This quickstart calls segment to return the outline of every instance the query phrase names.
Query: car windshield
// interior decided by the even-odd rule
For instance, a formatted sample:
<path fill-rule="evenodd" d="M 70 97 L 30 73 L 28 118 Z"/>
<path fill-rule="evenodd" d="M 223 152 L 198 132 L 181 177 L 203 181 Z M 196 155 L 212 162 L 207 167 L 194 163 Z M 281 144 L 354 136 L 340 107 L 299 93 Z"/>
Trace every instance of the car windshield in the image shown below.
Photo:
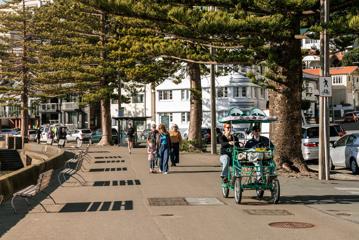
<path fill-rule="evenodd" d="M 313 128 L 303 129 L 303 138 L 319 138 L 319 127 L 311 127 Z M 341 132 L 342 131 L 340 126 L 338 125 L 333 125 L 335 126 L 330 126 L 330 137 L 335 137 L 339 136 L 339 132 Z"/>
<path fill-rule="evenodd" d="M 82 133 L 91 133 L 91 130 L 89 129 L 82 129 L 82 131 L 81 129 Z"/>

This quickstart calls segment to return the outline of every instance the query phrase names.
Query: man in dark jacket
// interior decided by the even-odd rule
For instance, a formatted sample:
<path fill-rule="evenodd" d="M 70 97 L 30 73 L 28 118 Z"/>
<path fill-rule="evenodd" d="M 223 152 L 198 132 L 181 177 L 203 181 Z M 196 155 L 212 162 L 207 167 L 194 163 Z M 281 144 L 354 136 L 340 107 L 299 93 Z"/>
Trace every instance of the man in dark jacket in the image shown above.
<path fill-rule="evenodd" d="M 234 146 L 240 147 L 239 146 L 238 138 L 232 135 L 231 132 L 231 125 L 229 124 L 224 124 L 224 133 L 219 139 L 219 143 L 221 144 L 220 159 L 220 160 L 222 167 L 221 177 L 222 177 L 224 183 L 228 182 L 228 168 L 231 161 L 232 155 L 232 150 Z"/>
<path fill-rule="evenodd" d="M 260 135 L 260 131 L 261 131 L 259 126 L 254 126 L 252 129 L 252 138 L 246 142 L 245 147 L 246 148 L 273 148 L 273 144 L 270 142 L 268 138 Z"/>

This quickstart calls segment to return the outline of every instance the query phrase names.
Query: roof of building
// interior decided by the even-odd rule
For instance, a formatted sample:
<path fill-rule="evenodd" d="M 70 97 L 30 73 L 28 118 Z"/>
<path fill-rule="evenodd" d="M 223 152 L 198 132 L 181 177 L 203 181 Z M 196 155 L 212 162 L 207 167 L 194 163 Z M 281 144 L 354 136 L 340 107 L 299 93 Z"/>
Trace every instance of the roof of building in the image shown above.
<path fill-rule="evenodd" d="M 358 66 L 346 66 L 342 67 L 330 68 L 330 75 L 341 75 L 350 74 L 358 70 L 359 68 Z M 303 72 L 307 74 L 319 76 L 320 74 L 320 69 L 303 69 Z"/>

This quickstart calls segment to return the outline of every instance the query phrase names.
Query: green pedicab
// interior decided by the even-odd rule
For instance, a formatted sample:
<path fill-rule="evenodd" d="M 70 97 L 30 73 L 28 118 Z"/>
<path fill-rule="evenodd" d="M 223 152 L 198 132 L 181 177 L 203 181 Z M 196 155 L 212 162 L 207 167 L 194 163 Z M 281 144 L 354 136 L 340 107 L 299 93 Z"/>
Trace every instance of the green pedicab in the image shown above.
<path fill-rule="evenodd" d="M 228 182 L 222 182 L 222 193 L 225 198 L 227 198 L 230 190 L 234 191 L 234 197 L 237 204 L 241 204 L 242 192 L 245 190 L 255 190 L 258 199 L 262 199 L 264 194 L 265 190 L 269 190 L 271 193 L 271 202 L 275 204 L 279 203 L 280 193 L 280 184 L 276 172 L 276 165 L 273 159 L 274 147 L 270 144 L 270 146 L 253 148 L 233 147 L 232 150 L 232 158 L 228 173 Z M 277 120 L 277 118 L 266 116 L 260 109 L 259 112 L 263 114 L 252 114 L 259 111 L 256 108 L 256 111 L 250 111 L 244 115 L 242 111 L 236 116 L 230 116 L 222 118 L 220 122 L 223 123 L 238 124 L 248 123 L 252 124 L 267 123 L 271 123 Z"/>

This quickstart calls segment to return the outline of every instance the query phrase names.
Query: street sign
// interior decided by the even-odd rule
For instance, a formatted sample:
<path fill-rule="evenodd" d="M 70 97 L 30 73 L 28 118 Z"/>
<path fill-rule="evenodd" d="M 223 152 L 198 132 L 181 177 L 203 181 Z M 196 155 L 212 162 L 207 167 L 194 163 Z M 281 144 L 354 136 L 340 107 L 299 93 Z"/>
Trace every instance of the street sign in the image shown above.
<path fill-rule="evenodd" d="M 331 77 L 320 77 L 319 80 L 319 92 L 320 96 L 327 97 L 331 97 L 332 95 L 332 81 Z"/>

